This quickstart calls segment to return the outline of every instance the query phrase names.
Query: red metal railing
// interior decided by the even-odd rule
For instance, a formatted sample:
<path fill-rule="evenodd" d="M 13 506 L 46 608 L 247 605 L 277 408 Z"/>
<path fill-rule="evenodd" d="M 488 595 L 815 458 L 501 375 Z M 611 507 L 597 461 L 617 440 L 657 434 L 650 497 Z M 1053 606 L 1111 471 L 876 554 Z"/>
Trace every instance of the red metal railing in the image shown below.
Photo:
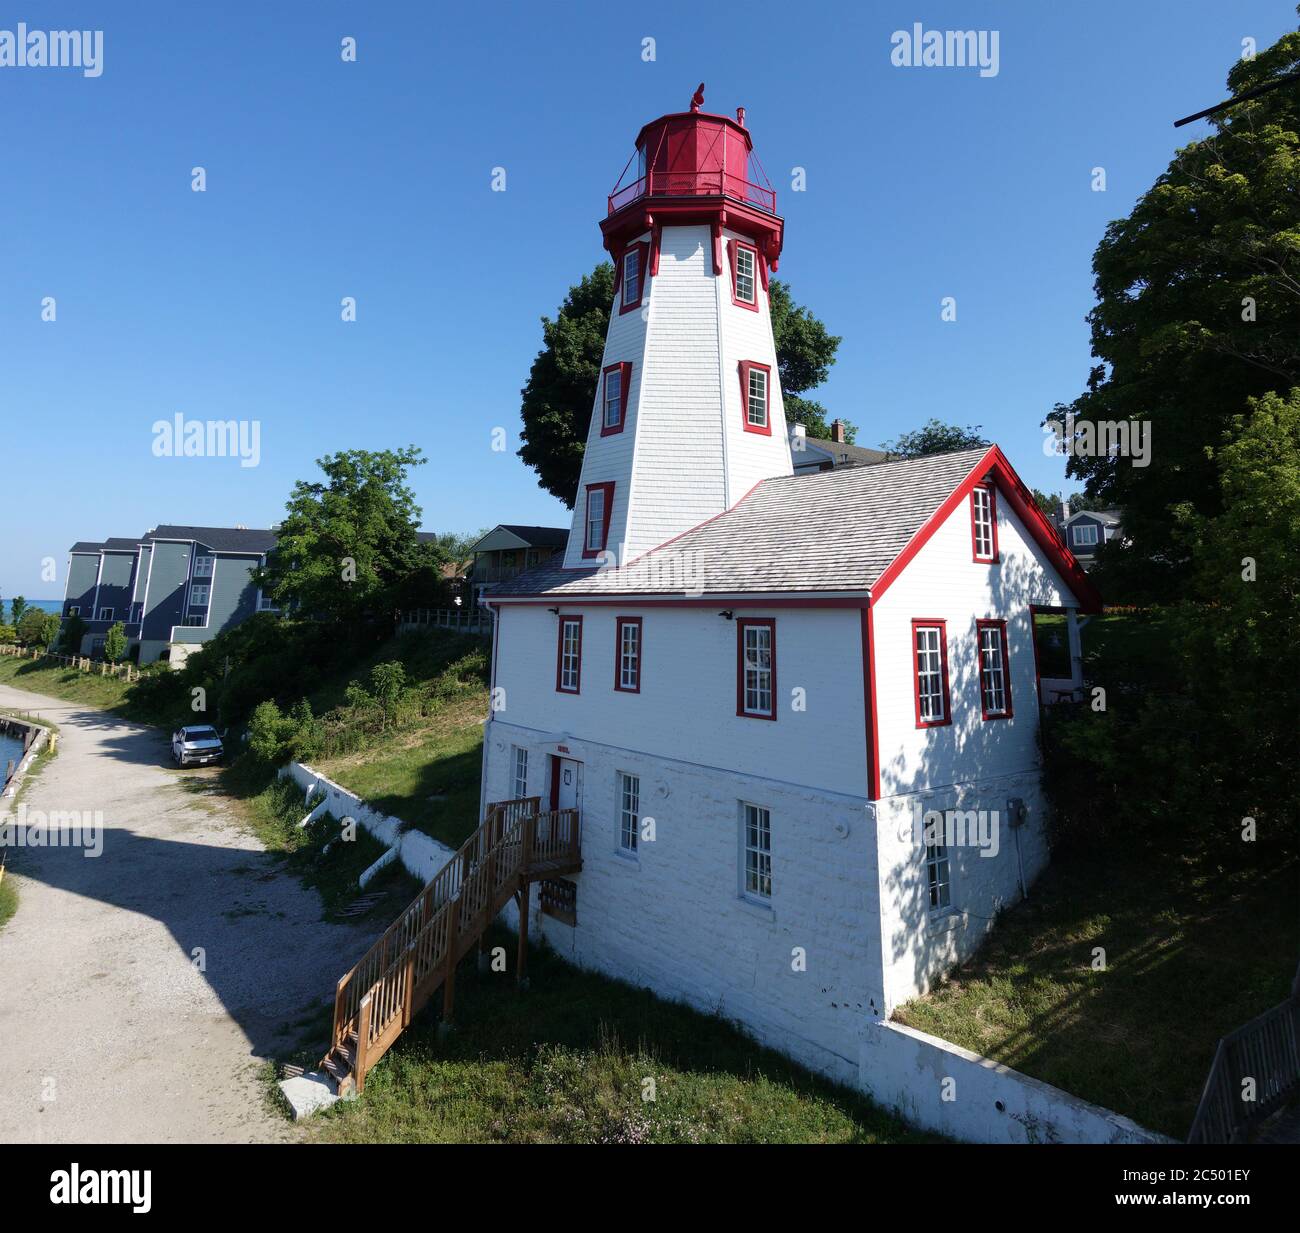
<path fill-rule="evenodd" d="M 609 215 L 644 196 L 671 197 L 726 196 L 771 213 L 776 212 L 776 194 L 774 189 L 755 183 L 740 175 L 719 170 L 712 171 L 654 172 L 615 189 L 608 197 L 608 211 Z"/>

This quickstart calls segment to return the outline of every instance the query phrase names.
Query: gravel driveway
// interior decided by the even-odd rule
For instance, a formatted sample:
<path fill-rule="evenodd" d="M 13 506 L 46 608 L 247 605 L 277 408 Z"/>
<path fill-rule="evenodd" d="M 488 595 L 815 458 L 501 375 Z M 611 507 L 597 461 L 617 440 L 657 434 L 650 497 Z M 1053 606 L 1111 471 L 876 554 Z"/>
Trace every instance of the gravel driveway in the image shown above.
<path fill-rule="evenodd" d="M 17 914 L 0 931 L 0 1142 L 242 1142 L 292 1138 L 290 1124 L 264 1108 L 258 1061 L 297 1039 L 301 1019 L 332 998 L 335 981 L 373 940 L 374 928 L 323 923 L 318 895 L 278 868 L 277 860 L 243 829 L 223 798 L 186 791 L 183 780 L 212 775 L 212 770 L 174 770 L 164 735 L 93 709 L 0 686 L 0 707 L 32 710 L 60 725 L 59 753 L 25 789 L 27 811 L 103 811 L 103 852 L 91 859 L 80 849 L 30 847 L 10 853 L 10 876 L 16 876 L 20 899 Z"/>

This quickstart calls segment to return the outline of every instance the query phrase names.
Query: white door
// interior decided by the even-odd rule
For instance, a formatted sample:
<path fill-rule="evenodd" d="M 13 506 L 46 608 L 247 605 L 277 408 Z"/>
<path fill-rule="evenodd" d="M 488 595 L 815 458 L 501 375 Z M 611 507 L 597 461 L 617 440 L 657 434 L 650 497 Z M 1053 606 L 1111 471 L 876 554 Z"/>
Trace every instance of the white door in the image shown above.
<path fill-rule="evenodd" d="M 581 810 L 582 800 L 582 762 L 561 757 L 557 763 L 558 780 L 557 807 L 561 809 L 574 809 Z"/>

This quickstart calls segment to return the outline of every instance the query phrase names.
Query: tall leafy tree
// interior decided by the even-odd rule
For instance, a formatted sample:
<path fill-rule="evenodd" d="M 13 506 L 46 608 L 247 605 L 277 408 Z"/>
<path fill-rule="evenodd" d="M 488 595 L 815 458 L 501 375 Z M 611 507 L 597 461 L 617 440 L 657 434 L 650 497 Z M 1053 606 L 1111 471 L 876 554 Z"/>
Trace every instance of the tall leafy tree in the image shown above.
<path fill-rule="evenodd" d="M 15 596 L 11 603 L 11 623 L 16 627 L 18 626 L 24 613 L 27 609 L 27 604 L 24 597 L 20 596 Z"/>
<path fill-rule="evenodd" d="M 542 317 L 543 347 L 535 359 L 522 394 L 523 433 L 519 457 L 537 472 L 539 485 L 571 507 L 575 499 L 587 434 L 594 404 L 613 297 L 614 267 L 605 261 L 570 289 L 555 318 Z M 791 299 L 787 285 L 777 280 L 769 281 L 769 299 L 785 413 L 789 420 L 806 424 L 810 436 L 829 437 L 825 408 L 801 395 L 825 381 L 841 339 L 830 334 L 822 322 Z M 856 430 L 846 423 L 846 435 L 851 441 Z"/>
<path fill-rule="evenodd" d="M 119 621 L 115 623 L 106 631 L 103 650 L 105 658 L 111 663 L 116 663 L 125 656 L 128 643 L 124 623 Z"/>
<path fill-rule="evenodd" d="M 1128 217 L 1111 222 L 1094 256 L 1096 304 L 1090 315 L 1092 350 L 1098 360 L 1080 397 L 1054 408 L 1046 419 L 1062 426 L 1070 414 L 1077 427 L 1129 420 L 1150 426 L 1151 465 L 1134 467 L 1130 458 L 1096 453 L 1070 457 L 1067 473 L 1086 482 L 1088 494 L 1123 508 L 1130 554 L 1157 567 L 1150 576 L 1163 578 L 1167 594 L 1175 594 L 1194 572 L 1188 544 L 1174 535 L 1171 510 L 1180 506 L 1210 517 L 1223 507 L 1212 454 L 1228 427 L 1265 393 L 1285 393 L 1300 383 L 1300 89 L 1291 83 L 1229 108 L 1211 120 L 1213 133 L 1182 148 Z M 1300 68 L 1300 33 L 1289 33 L 1251 60 L 1239 60 L 1227 74 L 1234 97 Z"/>
<path fill-rule="evenodd" d="M 990 443 L 983 437 L 980 425 L 959 426 L 946 424 L 932 417 L 919 429 L 901 434 L 896 440 L 883 444 L 881 448 L 896 458 L 907 459 L 986 446 Z"/>
<path fill-rule="evenodd" d="M 296 482 L 277 533 L 277 547 L 257 581 L 281 608 L 309 616 L 348 622 L 388 615 L 402 603 L 414 580 L 437 576 L 437 568 L 447 557 L 436 543 L 419 541 L 417 534 L 421 512 L 407 483 L 409 469 L 426 461 L 417 446 L 394 450 L 346 450 L 317 459 L 325 479 Z"/>

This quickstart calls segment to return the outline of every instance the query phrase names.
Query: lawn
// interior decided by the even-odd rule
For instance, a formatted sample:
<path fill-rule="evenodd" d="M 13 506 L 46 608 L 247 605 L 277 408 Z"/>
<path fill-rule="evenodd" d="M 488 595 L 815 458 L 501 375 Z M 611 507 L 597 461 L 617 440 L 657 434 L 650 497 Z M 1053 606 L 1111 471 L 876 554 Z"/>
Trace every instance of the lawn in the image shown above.
<path fill-rule="evenodd" d="M 100 675 L 97 670 L 86 672 L 51 661 L 6 656 L 0 656 L 0 683 L 52 697 L 86 704 L 97 708 L 120 710 L 126 707 L 126 696 L 131 687 L 124 680 Z"/>
<path fill-rule="evenodd" d="M 414 826 L 453 848 L 458 847 L 478 826 L 483 722 L 487 708 L 486 689 L 450 700 L 440 711 L 417 726 L 396 731 L 385 742 L 345 756 L 311 762 L 314 769 L 362 797 L 371 806 Z"/>
<path fill-rule="evenodd" d="M 463 962 L 457 976 L 456 1030 L 440 1035 L 434 1006 L 419 1018 L 367 1078 L 362 1098 L 340 1103 L 307 1125 L 310 1138 L 321 1142 L 700 1143 L 868 1143 L 933 1142 L 851 1092 L 815 1078 L 781 1056 L 762 1048 L 728 1022 L 655 997 L 649 992 L 575 968 L 548 951 L 534 947 L 529 958 L 530 990 L 518 992 L 512 972 L 478 972 L 472 959 Z M 515 937 L 497 928 L 490 944 L 503 947 L 514 969 Z"/>
<path fill-rule="evenodd" d="M 1279 863 L 1266 877 L 1159 854 L 1100 862 L 1061 859 L 1031 890 L 1029 900 L 1006 913 L 981 952 L 931 995 L 908 1003 L 894 1012 L 896 1020 L 959 1044 L 1179 1139 L 1186 1137 L 1219 1037 L 1285 998 L 1296 970 L 1295 863 Z M 1093 970 L 1094 948 L 1105 949 L 1105 970 Z"/>

